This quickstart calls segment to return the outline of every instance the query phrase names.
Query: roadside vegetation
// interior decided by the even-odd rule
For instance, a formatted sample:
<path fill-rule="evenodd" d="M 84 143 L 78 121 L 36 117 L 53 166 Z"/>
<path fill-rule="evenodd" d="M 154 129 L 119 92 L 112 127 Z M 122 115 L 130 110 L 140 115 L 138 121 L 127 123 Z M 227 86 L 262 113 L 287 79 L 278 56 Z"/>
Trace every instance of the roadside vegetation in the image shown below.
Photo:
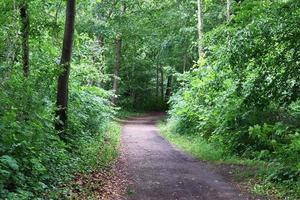
<path fill-rule="evenodd" d="M 260 162 L 264 162 L 260 175 L 261 185 L 254 185 L 256 191 L 266 192 L 278 189 L 276 194 L 283 199 L 300 199 L 300 176 L 299 93 L 299 50 L 298 46 L 300 29 L 296 26 L 299 19 L 300 5 L 298 1 L 244 1 L 234 8 L 238 10 L 229 23 L 220 25 L 207 32 L 203 40 L 205 47 L 205 55 L 191 71 L 180 76 L 181 86 L 173 95 L 170 100 L 169 121 L 169 132 L 175 133 L 174 137 L 167 135 L 182 147 L 202 158 L 210 160 L 221 160 L 232 157 Z"/>
<path fill-rule="evenodd" d="M 101 169 L 108 168 L 117 155 L 120 132 L 120 128 L 113 120 L 115 113 L 115 109 L 111 102 L 112 92 L 100 86 L 104 79 L 101 75 L 101 50 L 94 51 L 96 43 L 92 37 L 76 28 L 76 44 L 73 48 L 73 56 L 71 73 L 65 91 L 58 86 L 69 62 L 65 63 L 65 50 L 71 47 L 65 43 L 64 33 L 71 31 L 64 27 L 65 22 L 70 24 L 70 16 L 65 17 L 65 12 L 70 14 L 73 1 L 48 3 L 43 1 L 0 1 L 0 8 L 0 161 L 0 199 L 16 200 L 27 199 L 69 199 L 74 189 L 71 185 L 78 174 L 87 175 Z M 83 10 L 78 10 L 78 14 L 82 14 Z M 63 45 L 64 50 L 60 50 Z"/>
<path fill-rule="evenodd" d="M 197 134 L 188 134 L 190 135 L 175 133 L 170 122 L 160 122 L 159 125 L 162 136 L 165 138 L 178 148 L 188 153 L 202 161 L 206 161 L 210 164 L 212 164 L 211 169 L 216 171 L 236 182 L 255 195 L 259 195 L 264 196 L 270 199 L 289 199 L 293 200 L 299 198 L 298 183 L 291 182 L 284 184 L 281 182 L 273 182 L 267 177 L 276 170 L 277 166 L 272 166 L 273 163 L 266 162 L 259 159 L 252 159 L 240 157 L 232 154 L 226 153 L 226 151 L 216 143 L 209 142 Z"/>
<path fill-rule="evenodd" d="M 100 168 L 106 168 L 116 156 L 119 132 L 113 120 L 131 115 L 133 111 L 168 111 L 166 136 L 200 158 L 214 161 L 231 159 L 263 164 L 264 169 L 260 173 L 260 185 L 255 185 L 255 190 L 262 192 L 277 190 L 277 196 L 282 198 L 299 199 L 300 177 L 300 0 L 294 0 L 166 0 L 162 1 L 142 0 L 94 0 L 86 1 L 0 0 L 0 199 L 55 199 L 70 198 L 70 188 L 68 184 L 74 181 L 75 174 L 88 174 Z"/>

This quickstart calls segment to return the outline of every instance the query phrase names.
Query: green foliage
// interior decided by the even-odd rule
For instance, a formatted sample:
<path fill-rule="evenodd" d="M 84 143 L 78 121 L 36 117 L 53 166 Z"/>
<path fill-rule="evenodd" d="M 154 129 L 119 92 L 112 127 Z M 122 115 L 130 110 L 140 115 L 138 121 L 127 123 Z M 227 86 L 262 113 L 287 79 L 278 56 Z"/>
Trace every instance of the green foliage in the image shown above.
<path fill-rule="evenodd" d="M 64 183 L 72 179 L 73 172 L 89 170 L 96 166 L 90 163 L 95 162 L 100 153 L 92 148 L 97 148 L 104 143 L 107 126 L 113 114 L 113 108 L 109 105 L 110 94 L 102 89 L 92 86 L 77 86 L 73 83 L 71 87 L 69 115 L 70 115 L 67 143 L 63 142 L 54 129 L 54 106 L 48 91 L 42 87 L 38 87 L 33 84 L 36 80 L 24 79 L 21 74 L 10 77 L 12 78 L 2 83 L 1 103 L 2 107 L 0 117 L 0 127 L 1 131 L 0 140 L 0 174 L 0 194 L 1 198 L 16 199 L 30 199 L 36 196 L 47 196 L 49 191 L 59 191 L 58 189 Z"/>
<path fill-rule="evenodd" d="M 161 132 L 162 133 L 164 137 L 177 146 L 190 153 L 194 156 L 202 160 L 211 161 L 216 161 L 225 160 L 224 153 L 221 148 L 219 148 L 217 144 L 213 144 L 208 142 L 203 138 L 196 134 L 193 134 L 185 135 L 177 133 L 177 134 L 172 133 L 173 128 L 175 127 L 172 126 L 177 125 L 173 123 L 175 122 L 166 124 L 162 123 L 159 125 Z"/>
<path fill-rule="evenodd" d="M 61 73 L 58 58 L 61 51 L 61 44 L 64 24 L 64 4 L 57 2 L 27 1 L 30 12 L 30 75 L 26 79 L 22 72 L 22 64 L 21 37 L 19 33 L 20 25 L 18 2 L 7 1 L 7 5 L 1 1 L 0 24 L 0 130 L 0 199 L 65 199 L 69 193 L 65 186 L 73 177 L 76 172 L 87 172 L 93 170 L 97 167 L 106 167 L 115 155 L 112 147 L 101 157 L 99 147 L 105 145 L 108 137 L 107 131 L 110 127 L 111 119 L 114 114 L 114 109 L 110 104 L 111 93 L 99 87 L 105 82 L 107 77 L 103 74 L 104 62 L 100 53 L 102 49 L 95 51 L 97 43 L 94 36 L 88 35 L 88 33 L 78 33 L 74 50 L 75 59 L 73 59 L 69 87 L 68 128 L 63 139 L 54 127 L 56 106 L 55 105 L 56 84 L 59 73 Z M 116 146 L 117 134 L 112 141 L 112 146 Z"/>
<path fill-rule="evenodd" d="M 263 1 L 244 1 L 240 4 L 235 6 L 235 15 L 230 23 L 219 25 L 205 34 L 206 58 L 201 60 L 200 64 L 189 72 L 178 77 L 181 86 L 171 99 L 170 121 L 176 124 L 173 130 L 180 134 L 189 134 L 197 133 L 211 143 L 218 143 L 221 149 L 225 151 L 227 155 L 232 155 L 269 162 L 273 167 L 262 175 L 267 181 L 290 186 L 292 194 L 299 194 L 297 187 L 299 183 L 300 163 L 299 138 L 299 71 L 299 47 L 300 36 L 299 22 L 300 5 L 298 1 L 279 1 L 275 2 L 267 0 Z"/>
<path fill-rule="evenodd" d="M 51 1 L 31 0 L 17 1 L 1 0 L 0 5 L 0 188 L 0 198 L 15 199 L 26 199 L 43 198 L 64 199 L 68 194 L 68 189 L 61 187 L 72 178 L 72 174 L 79 171 L 90 171 L 97 166 L 106 166 L 115 155 L 115 150 L 109 148 L 103 152 L 101 162 L 96 159 L 100 151 L 98 147 L 107 144 L 107 131 L 111 119 L 118 109 L 112 107 L 110 100 L 113 95 L 112 88 L 112 77 L 120 80 L 117 104 L 131 110 L 165 110 L 169 99 L 167 89 L 173 94 L 169 102 L 172 128 L 177 134 L 178 141 L 183 142 L 184 138 L 195 141 L 185 146 L 208 160 L 218 159 L 226 155 L 264 161 L 270 164 L 269 170 L 262 173 L 267 183 L 281 183 L 292 188 L 290 193 L 296 193 L 299 184 L 300 158 L 300 122 L 300 80 L 299 76 L 300 4 L 298 0 L 254 0 L 232 1 L 231 20 L 226 20 L 226 1 L 212 0 L 205 0 L 203 5 L 204 19 L 204 43 L 205 56 L 198 63 L 194 63 L 197 57 L 197 30 L 196 1 L 176 1 L 172 0 L 158 1 L 125 0 L 119 1 L 104 0 L 78 1 L 74 44 L 69 83 L 68 127 L 63 136 L 54 129 L 54 114 L 57 109 L 55 103 L 58 75 L 62 72 L 59 65 L 64 27 L 65 7 L 64 1 Z M 30 76 L 25 78 L 22 72 L 22 45 L 21 22 L 19 8 L 22 3 L 27 3 L 30 21 L 29 46 L 29 60 Z M 122 39 L 120 77 L 115 76 L 116 52 L 115 38 Z M 213 148 L 219 148 L 214 154 L 210 153 Z"/>

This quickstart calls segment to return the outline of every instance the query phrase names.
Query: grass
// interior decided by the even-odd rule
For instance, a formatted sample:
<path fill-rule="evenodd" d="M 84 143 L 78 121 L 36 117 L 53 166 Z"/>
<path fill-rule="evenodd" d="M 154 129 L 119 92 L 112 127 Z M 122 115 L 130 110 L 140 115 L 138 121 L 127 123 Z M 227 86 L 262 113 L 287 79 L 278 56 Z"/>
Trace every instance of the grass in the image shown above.
<path fill-rule="evenodd" d="M 234 175 L 235 181 L 240 182 L 246 183 L 248 188 L 255 194 L 260 195 L 265 195 L 270 196 L 270 199 L 275 200 L 275 199 L 290 200 L 296 200 L 300 199 L 299 194 L 300 183 L 294 183 L 291 185 L 288 183 L 277 183 L 271 182 L 266 179 L 266 174 L 270 174 L 269 168 L 267 167 L 268 163 L 266 162 L 255 160 L 244 159 L 234 156 L 226 155 L 220 146 L 215 145 L 208 142 L 200 136 L 196 134 L 192 135 L 182 134 L 177 134 L 172 132 L 172 123 L 160 122 L 159 126 L 161 134 L 169 141 L 177 147 L 199 159 L 211 162 L 215 164 L 221 164 L 240 165 L 249 166 L 249 168 L 245 168 L 246 171 L 240 172 L 236 171 Z M 256 172 L 251 171 L 251 169 L 255 169 Z"/>
<path fill-rule="evenodd" d="M 97 191 L 100 191 L 104 183 L 101 177 L 104 173 L 106 177 L 107 176 L 114 175 L 110 173 L 110 168 L 116 160 L 118 155 L 121 135 L 121 125 L 115 122 L 110 122 L 105 132 L 101 134 L 94 140 L 88 142 L 88 144 L 82 153 L 85 155 L 86 159 L 85 158 L 86 165 L 90 169 L 86 169 L 76 175 L 76 179 L 68 184 L 68 196 L 71 197 L 66 199 L 98 199 L 98 195 Z M 98 173 L 100 175 L 98 178 Z"/>
<path fill-rule="evenodd" d="M 118 111 L 116 115 L 116 117 L 120 119 L 124 119 L 128 117 L 135 117 L 140 116 L 146 113 L 142 111 L 133 111 L 122 109 L 118 110 Z"/>
<path fill-rule="evenodd" d="M 224 152 L 222 148 L 216 144 L 209 143 L 208 141 L 204 139 L 200 136 L 196 134 L 180 134 L 171 132 L 172 128 L 170 124 L 165 122 L 159 122 L 159 126 L 161 134 L 170 142 L 184 151 L 192 155 L 198 159 L 212 162 L 216 164 L 233 164 L 242 165 L 255 166 L 263 164 L 262 162 L 246 159 L 242 159 L 235 156 L 230 156 Z"/>
<path fill-rule="evenodd" d="M 169 141 L 173 144 L 186 152 L 190 153 L 195 157 L 201 160 L 214 162 L 215 163 L 238 164 L 256 165 L 258 163 L 251 160 L 243 160 L 233 156 L 229 156 L 225 154 L 221 147 L 216 144 L 213 144 L 208 142 L 200 136 L 196 134 L 180 134 L 172 132 L 172 125 L 168 123 L 164 122 L 159 122 L 159 126 L 161 134 Z"/>
<path fill-rule="evenodd" d="M 121 133 L 121 125 L 115 122 L 111 122 L 107 130 L 104 135 L 104 139 L 102 140 L 102 144 L 99 144 L 98 158 L 97 162 L 99 167 L 100 166 L 105 167 L 110 166 L 113 161 L 117 158 L 118 154 L 119 147 L 120 143 Z"/>
<path fill-rule="evenodd" d="M 217 148 L 207 142 L 203 139 L 197 135 L 185 135 L 175 134 L 171 132 L 170 131 L 170 127 L 164 123 L 160 123 L 159 126 L 162 135 L 169 141 L 185 151 L 202 160 L 211 161 L 219 161 L 223 159 L 223 152 Z"/>

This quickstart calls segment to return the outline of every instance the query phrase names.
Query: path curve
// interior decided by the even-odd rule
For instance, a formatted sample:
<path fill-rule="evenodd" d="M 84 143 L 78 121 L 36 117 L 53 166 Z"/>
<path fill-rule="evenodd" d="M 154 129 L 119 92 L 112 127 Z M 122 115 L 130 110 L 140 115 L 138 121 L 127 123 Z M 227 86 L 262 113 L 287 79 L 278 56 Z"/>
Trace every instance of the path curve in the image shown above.
<path fill-rule="evenodd" d="M 162 114 L 156 113 L 138 117 L 133 117 L 128 119 L 124 124 L 122 134 L 122 153 L 126 155 L 127 161 L 128 178 L 133 182 L 130 188 L 132 194 L 128 195 L 128 200 L 242 200 L 253 199 L 248 195 L 241 192 L 232 184 L 217 174 L 209 170 L 205 164 L 182 152 L 176 149 L 160 135 L 159 130 L 154 124 L 162 117 Z"/>

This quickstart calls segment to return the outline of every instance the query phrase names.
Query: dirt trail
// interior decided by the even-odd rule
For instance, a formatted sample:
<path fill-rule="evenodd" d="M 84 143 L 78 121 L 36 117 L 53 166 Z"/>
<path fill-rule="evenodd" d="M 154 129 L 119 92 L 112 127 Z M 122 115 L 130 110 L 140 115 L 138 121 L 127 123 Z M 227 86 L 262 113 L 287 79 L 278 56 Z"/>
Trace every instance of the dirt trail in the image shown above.
<path fill-rule="evenodd" d="M 155 126 L 155 122 L 163 116 L 157 113 L 141 117 L 131 118 L 124 123 L 122 139 L 122 153 L 126 155 L 127 159 L 128 176 L 132 183 L 130 190 L 132 194 L 128 195 L 128 200 L 238 200 L 255 199 L 241 192 L 232 184 L 217 174 L 208 169 L 205 164 L 182 152 L 174 148 L 164 138 L 160 136 L 158 128 Z"/>

